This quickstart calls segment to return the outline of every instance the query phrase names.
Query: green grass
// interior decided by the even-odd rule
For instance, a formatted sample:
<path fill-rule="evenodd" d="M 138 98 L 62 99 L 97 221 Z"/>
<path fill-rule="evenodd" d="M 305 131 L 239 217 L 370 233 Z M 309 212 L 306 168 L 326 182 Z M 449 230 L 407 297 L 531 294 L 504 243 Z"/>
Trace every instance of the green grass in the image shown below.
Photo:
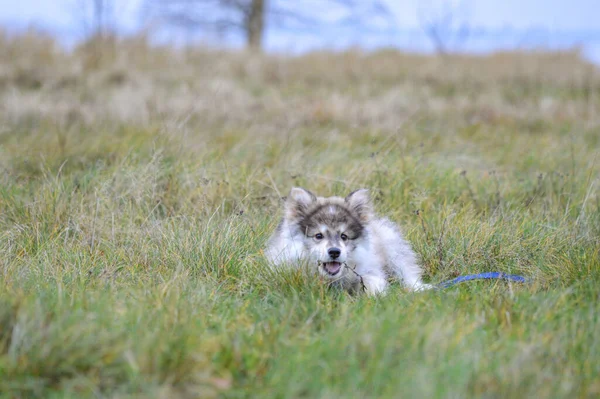
<path fill-rule="evenodd" d="M 119 59 L 77 76 L 78 55 L 56 54 L 41 67 L 26 57 L 4 60 L 0 140 L 0 394 L 6 397 L 307 397 L 335 398 L 342 397 L 595 397 L 600 394 L 600 213 L 598 144 L 600 101 L 600 79 L 595 71 L 568 54 L 547 65 L 533 55 L 502 55 L 489 59 L 450 59 L 439 65 L 435 59 L 384 52 L 369 56 L 316 54 L 294 59 L 258 58 L 241 54 L 192 53 L 186 58 L 159 58 L 159 51 L 144 49 L 156 67 L 137 60 L 125 76 L 107 86 L 105 78 L 118 69 Z M 343 194 L 360 187 L 371 188 L 377 210 L 400 224 L 422 260 L 426 281 L 437 283 L 461 274 L 495 271 L 523 274 L 533 280 L 531 285 L 487 281 L 472 282 L 440 291 L 409 293 L 396 283 L 386 297 L 353 296 L 330 289 L 303 272 L 269 272 L 261 252 L 280 215 L 281 197 L 296 184 L 323 195 Z M 22 86 L 22 73 L 27 65 L 43 69 L 35 87 Z M 76 83 L 66 86 L 55 84 L 66 76 Z"/>

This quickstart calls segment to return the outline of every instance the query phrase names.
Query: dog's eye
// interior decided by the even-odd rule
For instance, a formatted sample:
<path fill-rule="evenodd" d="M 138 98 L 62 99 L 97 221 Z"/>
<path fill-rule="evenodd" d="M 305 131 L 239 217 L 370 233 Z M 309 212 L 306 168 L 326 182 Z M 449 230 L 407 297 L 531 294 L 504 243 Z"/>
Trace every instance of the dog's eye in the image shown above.
<path fill-rule="evenodd" d="M 323 234 L 319 233 L 315 234 L 314 238 L 318 240 L 320 240 L 324 238 Z"/>
<path fill-rule="evenodd" d="M 348 238 L 349 237 L 345 234 L 341 234 L 341 236 L 340 236 L 343 241 L 346 241 Z"/>

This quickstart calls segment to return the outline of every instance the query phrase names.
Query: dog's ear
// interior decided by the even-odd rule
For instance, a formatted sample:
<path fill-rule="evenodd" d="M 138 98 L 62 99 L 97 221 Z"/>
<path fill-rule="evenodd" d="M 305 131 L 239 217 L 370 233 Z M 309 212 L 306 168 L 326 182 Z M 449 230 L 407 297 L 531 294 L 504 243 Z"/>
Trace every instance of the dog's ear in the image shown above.
<path fill-rule="evenodd" d="M 310 205 L 318 199 L 314 194 L 309 191 L 299 187 L 293 187 L 290 192 L 287 198 L 285 205 L 285 214 L 286 218 L 290 219 L 294 219 L 304 214 Z"/>
<path fill-rule="evenodd" d="M 368 189 L 359 189 L 349 194 L 345 199 L 345 201 L 349 209 L 358 217 L 361 222 L 368 222 L 372 218 L 373 212 L 371 200 L 370 195 Z"/>

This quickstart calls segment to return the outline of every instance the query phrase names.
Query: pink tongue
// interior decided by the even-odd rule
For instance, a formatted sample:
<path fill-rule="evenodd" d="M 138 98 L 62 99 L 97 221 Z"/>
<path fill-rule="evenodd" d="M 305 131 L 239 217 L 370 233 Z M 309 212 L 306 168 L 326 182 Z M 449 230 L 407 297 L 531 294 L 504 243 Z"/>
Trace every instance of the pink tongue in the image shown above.
<path fill-rule="evenodd" d="M 330 273 L 335 273 L 339 271 L 341 267 L 341 264 L 337 262 L 328 262 L 326 263 L 325 264 L 325 269 Z"/>

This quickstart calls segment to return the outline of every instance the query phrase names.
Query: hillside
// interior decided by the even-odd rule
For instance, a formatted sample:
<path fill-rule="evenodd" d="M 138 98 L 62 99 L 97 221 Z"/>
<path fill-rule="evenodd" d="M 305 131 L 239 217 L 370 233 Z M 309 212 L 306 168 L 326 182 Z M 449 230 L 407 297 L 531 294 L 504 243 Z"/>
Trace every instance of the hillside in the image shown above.
<path fill-rule="evenodd" d="M 388 51 L 328 53 L 318 52 L 296 57 L 226 52 L 208 49 L 149 48 L 144 38 L 88 43 L 68 54 L 47 38 L 32 34 L 18 37 L 0 36 L 0 389 L 8 397 L 154 397 L 158 398 L 231 397 L 591 397 L 600 394 L 600 241 L 599 151 L 600 145 L 600 72 L 574 53 L 499 53 L 485 57 L 451 56 L 441 58 Z M 426 281 L 437 283 L 462 274 L 501 271 L 526 275 L 533 283 L 471 282 L 441 291 L 409 294 L 397 283 L 385 298 L 354 297 L 331 289 L 301 272 L 269 273 L 261 251 L 280 214 L 281 200 L 293 185 L 305 187 L 322 195 L 343 195 L 360 187 L 370 187 L 378 212 L 399 223 L 422 260 Z"/>

